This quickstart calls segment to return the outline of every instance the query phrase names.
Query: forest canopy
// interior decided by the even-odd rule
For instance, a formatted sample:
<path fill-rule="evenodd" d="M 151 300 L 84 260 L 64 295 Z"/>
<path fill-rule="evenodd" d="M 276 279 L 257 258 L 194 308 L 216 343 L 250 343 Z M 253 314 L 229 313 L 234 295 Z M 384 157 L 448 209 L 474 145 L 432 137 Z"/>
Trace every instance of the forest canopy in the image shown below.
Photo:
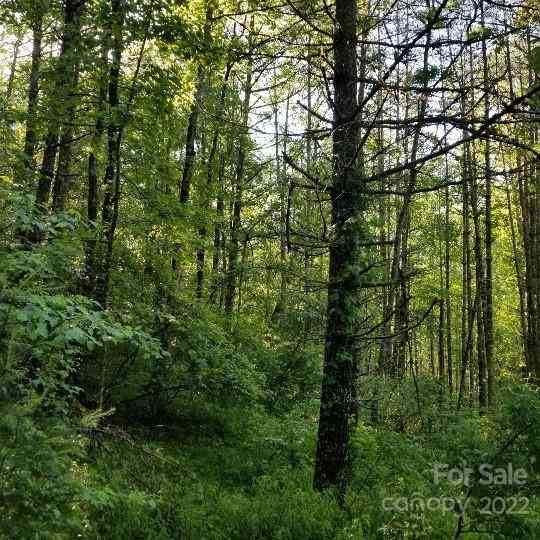
<path fill-rule="evenodd" d="M 540 539 L 540 5 L 535 0 L 0 0 L 0 540 L 31 539 L 461 539 Z"/>

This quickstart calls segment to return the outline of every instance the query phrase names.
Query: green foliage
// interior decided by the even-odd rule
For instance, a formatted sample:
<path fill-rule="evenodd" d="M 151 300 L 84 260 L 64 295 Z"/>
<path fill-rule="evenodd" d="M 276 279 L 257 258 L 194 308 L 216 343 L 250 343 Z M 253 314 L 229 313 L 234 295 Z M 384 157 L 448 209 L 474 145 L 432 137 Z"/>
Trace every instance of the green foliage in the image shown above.
<path fill-rule="evenodd" d="M 472 43 L 478 42 L 490 38 L 493 32 L 491 28 L 483 27 L 475 27 L 470 30 L 467 35 L 468 41 Z"/>
<path fill-rule="evenodd" d="M 216 438 L 216 433 L 146 432 L 133 438 L 128 435 L 104 439 L 94 461 L 86 471 L 86 488 L 81 496 L 87 527 L 87 538 L 163 539 L 171 537 L 221 539 L 238 538 L 335 539 L 362 538 L 376 540 L 385 538 L 446 539 L 454 534 L 458 518 L 458 508 L 426 507 L 426 501 L 463 501 L 467 496 L 467 486 L 442 478 L 436 481 L 433 468 L 440 463 L 449 467 L 478 466 L 485 462 L 499 467 L 509 463 L 527 470 L 527 485 L 504 486 L 504 493 L 497 485 L 475 486 L 467 506 L 466 518 L 470 528 L 498 531 L 496 538 L 534 539 L 540 530 L 535 511 L 538 503 L 536 488 L 540 471 L 536 461 L 540 412 L 537 393 L 521 387 L 510 386 L 503 391 L 505 405 L 497 416 L 489 420 L 470 411 L 456 412 L 451 400 L 440 398 L 438 386 L 425 379 L 419 382 L 423 408 L 420 422 L 407 421 L 403 432 L 396 431 L 391 425 L 361 423 L 353 434 L 354 467 L 351 473 L 351 485 L 344 507 L 340 508 L 331 493 L 322 496 L 311 489 L 311 458 L 315 442 L 316 424 L 309 419 L 315 417 L 317 403 L 308 404 L 278 418 L 256 409 L 227 409 L 231 428 L 224 438 Z M 481 512 L 481 497 L 527 497 L 530 502 L 530 514 L 485 514 Z M 396 394 L 395 400 L 411 410 L 416 410 L 416 397 L 405 390 Z M 381 406 L 382 418 L 386 417 L 385 406 Z M 398 509 L 391 508 L 392 501 L 398 504 Z"/>
<path fill-rule="evenodd" d="M 532 68 L 535 73 L 536 73 L 537 81 L 540 79 L 540 45 L 532 49 L 529 60 Z M 529 90 L 536 91 L 528 101 L 531 108 L 537 111 L 540 107 L 540 87 L 538 82 Z"/>
<path fill-rule="evenodd" d="M 346 504 L 347 512 L 351 519 L 348 526 L 360 538 L 380 539 L 386 538 L 445 539 L 454 536 L 459 515 L 459 504 L 467 500 L 466 513 L 467 529 L 498 530 L 496 538 L 508 538 L 512 529 L 518 538 L 529 539 L 538 534 L 538 524 L 533 512 L 538 500 L 534 490 L 538 480 L 538 467 L 533 457 L 537 454 L 534 445 L 529 445 L 529 437 L 535 437 L 540 417 L 538 413 L 538 396 L 524 387 L 510 388 L 503 394 L 508 407 L 497 417 L 490 420 L 468 411 L 456 412 L 455 405 L 439 394 L 437 387 L 425 379 L 418 382 L 420 390 L 421 414 L 417 409 L 418 398 L 414 391 L 407 394 L 406 389 L 390 392 L 388 387 L 378 389 L 384 394 L 392 393 L 404 409 L 405 421 L 398 425 L 387 422 L 394 415 L 386 413 L 386 405 L 381 406 L 382 416 L 376 424 L 359 426 L 354 435 L 353 455 L 357 465 L 352 473 L 351 486 Z M 527 481 L 525 485 L 483 485 L 474 480 L 472 491 L 464 484 L 437 477 L 434 471 L 443 464 L 447 469 L 469 467 L 474 471 L 483 464 L 489 464 L 493 467 L 504 467 L 509 464 L 526 469 Z M 527 498 L 532 511 L 523 515 L 480 512 L 484 496 L 491 500 L 501 497 L 510 502 L 517 497 Z M 527 429 L 521 432 L 515 414 L 525 414 Z M 407 410 L 416 411 L 414 417 L 407 415 Z"/>
<path fill-rule="evenodd" d="M 103 498 L 95 497 L 89 507 L 89 518 L 94 530 L 88 538 L 203 538 L 214 539 L 245 538 L 332 539 L 344 518 L 331 496 L 322 496 L 312 492 L 309 454 L 313 443 L 313 425 L 307 427 L 304 415 L 308 410 L 298 410 L 280 419 L 269 417 L 259 411 L 245 409 L 235 412 L 229 409 L 228 414 L 235 417 L 235 426 L 224 441 L 217 443 L 215 434 L 207 434 L 203 439 L 191 439 L 190 444 L 179 447 L 175 438 L 151 442 L 146 438 L 128 445 L 118 440 L 104 442 L 107 448 L 92 471 L 92 491 L 102 493 L 106 485 L 107 494 Z M 148 464 L 154 473 L 148 475 Z"/>
<path fill-rule="evenodd" d="M 421 20 L 427 24 L 431 24 L 432 29 L 439 29 L 446 28 L 447 24 L 445 20 L 441 17 L 437 7 L 430 7 L 422 17 Z"/>
<path fill-rule="evenodd" d="M 182 411 L 187 405 L 193 416 L 197 407 L 217 406 L 254 405 L 266 399 L 265 378 L 263 372 L 258 369 L 253 354 L 258 343 L 250 339 L 251 350 L 247 345 L 236 343 L 211 313 L 202 307 L 192 308 L 180 307 L 174 316 L 167 310 L 159 310 L 154 321 L 155 334 L 159 335 L 164 354 L 155 361 L 148 357 L 139 356 L 128 365 L 129 369 L 122 371 L 122 360 L 109 362 L 105 376 L 108 386 L 113 387 L 115 391 L 111 398 L 113 404 L 124 410 L 123 403 L 130 409 L 133 402 L 137 403 L 138 414 L 182 416 Z"/>
<path fill-rule="evenodd" d="M 427 67 L 418 69 L 414 75 L 414 81 L 419 84 L 426 85 L 433 80 L 439 75 L 440 71 L 439 67 L 435 65 L 430 65 Z"/>
<path fill-rule="evenodd" d="M 518 240 L 510 237 L 510 221 L 523 219 L 533 176 L 513 176 L 518 164 L 530 166 L 531 128 L 527 115 L 496 117 L 510 100 L 508 74 L 512 74 L 516 95 L 529 77 L 525 60 L 527 16 L 516 12 L 508 33 L 499 24 L 485 29 L 470 18 L 476 6 L 460 0 L 411 12 L 406 2 L 358 3 L 357 32 L 358 88 L 365 101 L 344 130 L 332 128 L 339 69 L 335 64 L 336 9 L 314 0 L 292 3 L 284 10 L 252 2 L 140 0 L 117 3 L 127 12 L 123 27 L 110 19 L 111 0 L 85 1 L 79 46 L 61 56 L 64 1 L 0 1 L 4 37 L 1 108 L 0 239 L 0 539 L 306 539 L 453 539 L 459 512 L 419 506 L 389 510 L 386 499 L 422 502 L 432 498 L 471 499 L 465 518 L 467 531 L 459 539 L 540 538 L 539 466 L 540 418 L 538 392 L 513 381 L 524 363 L 519 326 L 518 269 L 526 281 L 529 260 L 520 249 L 525 226 L 515 226 Z M 483 416 L 472 406 L 477 396 L 467 392 L 458 411 L 457 397 L 435 376 L 438 350 L 447 330 L 438 327 L 439 299 L 448 302 L 455 373 L 459 370 L 464 267 L 470 268 L 475 295 L 474 233 L 478 233 L 480 253 L 486 252 L 485 136 L 492 134 L 504 144 L 491 144 L 493 181 L 495 352 L 501 386 L 496 407 Z M 349 490 L 341 505 L 332 491 L 321 495 L 312 488 L 324 346 L 334 338 L 347 344 L 341 358 L 354 359 L 361 374 L 352 402 L 350 447 Z M 485 462 L 526 469 L 528 483 L 508 487 L 475 485 L 471 491 L 448 480 L 434 482 L 433 465 L 480 467 Z M 326 328 L 329 246 L 345 238 L 353 256 L 339 280 L 349 293 L 341 308 L 352 339 Z M 381 344 L 398 345 L 400 320 L 382 321 L 387 309 L 402 314 L 410 326 L 403 378 L 379 377 Z M 54 150 L 72 155 L 68 168 L 54 167 L 49 203 L 36 209 L 35 200 L 47 134 L 63 137 Z M 28 108 L 31 26 L 45 10 L 36 110 Z M 487 53 L 494 99 L 488 99 L 493 130 L 477 131 L 482 117 L 482 69 L 477 42 L 490 39 Z M 527 497 L 530 514 L 486 515 L 480 510 L 482 497 Z M 92 297 L 89 261 L 94 241 L 99 265 L 108 266 L 109 293 L 102 307 Z M 342 143 L 357 142 L 364 144 L 347 166 L 352 178 L 339 187 L 334 156 Z M 188 128 L 195 131 L 190 198 L 179 203 L 178 185 L 187 161 Z M 112 32 L 122 40 L 117 106 L 111 108 L 113 69 Z M 455 142 L 464 127 L 473 135 L 465 156 L 452 152 L 431 160 L 429 154 Z M 88 220 L 90 152 L 97 166 L 97 223 Z M 70 179 L 65 211 L 58 212 L 50 202 L 60 172 Z M 112 202 L 102 181 L 114 158 L 119 197 Z M 12 41 L 20 35 L 25 39 L 9 82 Z M 243 112 L 248 68 L 254 85 L 246 125 Z M 29 127 L 34 130 L 36 148 L 30 164 L 23 152 Z M 464 195 L 469 196 L 469 252 L 464 247 Z M 235 278 L 233 310 L 223 314 L 229 277 Z M 234 213 L 239 213 L 238 265 L 232 252 Z M 459 181 L 476 178 L 478 217 L 472 211 L 473 189 Z M 533 47 L 529 65 L 540 74 L 540 48 Z M 486 6 L 487 21 L 495 23 L 502 6 Z M 338 205 L 354 216 L 336 228 Z M 503 181 L 522 183 L 506 201 Z M 449 284 L 445 279 L 445 247 L 449 247 Z M 426 45 L 430 62 L 422 69 L 421 51 Z M 112 144 L 117 125 L 123 129 L 118 146 Z M 474 333 L 473 369 L 479 336 Z M 65 76 L 77 64 L 78 78 Z M 512 65 L 504 65 L 507 43 Z"/>
<path fill-rule="evenodd" d="M 12 380 L 7 387 L 5 378 L 0 385 L 0 538 L 7 540 L 21 538 L 70 540 L 83 530 L 84 515 L 77 501 L 83 487 L 74 472 L 75 460 L 82 450 L 79 438 L 74 431 L 61 421 L 43 417 L 39 413 L 40 399 L 30 394 L 15 402 L 8 398 L 14 389 L 10 386 L 21 383 Z"/>
<path fill-rule="evenodd" d="M 530 60 L 532 67 L 539 76 L 540 76 L 540 46 L 537 46 L 532 49 L 530 57 Z"/>
<path fill-rule="evenodd" d="M 49 398 L 53 396 L 75 397 L 81 389 L 69 382 L 77 371 L 87 372 L 86 367 L 81 366 L 81 359 L 90 355 L 119 353 L 124 349 L 134 351 L 145 362 L 163 357 L 159 342 L 140 330 L 116 323 L 94 303 L 83 297 L 57 295 L 33 294 L 17 289 L 4 289 L 1 293 L 0 313 L 6 330 L 5 342 L 8 348 L 3 358 L 5 371 L 16 365 L 30 374 L 32 386 Z M 91 396 L 92 386 L 87 379 L 87 397 Z M 67 403 L 64 403 L 64 412 L 67 412 Z M 64 402 L 54 401 L 55 405 Z"/>

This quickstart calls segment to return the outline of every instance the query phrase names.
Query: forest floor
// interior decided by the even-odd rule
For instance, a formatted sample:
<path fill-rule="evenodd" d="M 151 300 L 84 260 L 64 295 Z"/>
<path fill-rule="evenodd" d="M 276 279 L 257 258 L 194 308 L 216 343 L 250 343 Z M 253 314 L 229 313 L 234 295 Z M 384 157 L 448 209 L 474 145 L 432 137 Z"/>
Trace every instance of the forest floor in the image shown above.
<path fill-rule="evenodd" d="M 106 511 L 93 515 L 94 538 L 157 539 L 181 538 L 198 539 L 359 539 L 412 538 L 439 539 L 454 538 L 460 522 L 460 501 L 466 513 L 459 539 L 521 538 L 531 540 L 538 538 L 540 511 L 538 499 L 538 475 L 530 453 L 539 451 L 528 444 L 536 429 L 520 434 L 524 440 L 512 440 L 515 416 L 527 398 L 523 395 L 514 401 L 514 411 L 502 413 L 495 422 L 466 411 L 458 414 L 442 407 L 439 416 L 428 421 L 411 415 L 397 431 L 390 417 L 377 426 L 361 420 L 353 439 L 353 465 L 346 502 L 340 508 L 333 494 L 318 494 L 311 488 L 316 422 L 316 403 L 309 403 L 281 415 L 270 415 L 261 409 L 200 410 L 201 403 L 191 402 L 175 419 L 143 428 L 107 427 L 98 439 L 89 461 L 80 473 L 87 487 L 101 494 Z M 467 479 L 448 476 L 449 469 L 467 474 L 467 464 L 484 462 L 490 471 L 524 468 L 525 485 L 512 480 L 484 482 L 473 474 L 468 486 Z"/>

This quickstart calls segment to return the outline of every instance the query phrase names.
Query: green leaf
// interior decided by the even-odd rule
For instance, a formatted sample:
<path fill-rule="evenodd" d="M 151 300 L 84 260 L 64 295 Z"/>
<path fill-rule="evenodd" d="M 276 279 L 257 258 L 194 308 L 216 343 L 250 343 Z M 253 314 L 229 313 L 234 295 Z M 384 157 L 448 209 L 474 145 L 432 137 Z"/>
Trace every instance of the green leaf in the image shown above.
<path fill-rule="evenodd" d="M 82 329 L 77 327 L 74 327 L 69 329 L 64 333 L 63 338 L 66 342 L 72 341 L 80 344 L 84 344 L 88 340 L 88 336 Z"/>
<path fill-rule="evenodd" d="M 27 322 L 32 319 L 31 318 L 31 310 L 28 306 L 24 308 L 24 309 L 17 312 L 16 317 L 17 321 L 22 322 Z"/>
<path fill-rule="evenodd" d="M 429 65 L 428 67 L 417 70 L 414 75 L 414 81 L 420 84 L 426 84 L 437 77 L 440 71 L 438 66 L 433 65 Z"/>
<path fill-rule="evenodd" d="M 478 27 L 470 30 L 467 35 L 468 41 L 472 43 L 480 41 L 484 39 L 488 39 L 492 34 L 492 29 L 483 27 Z"/>
<path fill-rule="evenodd" d="M 438 8 L 432 7 L 425 12 L 420 18 L 425 24 L 431 24 L 433 29 L 441 29 L 446 27 L 446 19 L 442 18 L 440 12 L 438 15 Z"/>
<path fill-rule="evenodd" d="M 532 49 L 530 56 L 530 62 L 533 69 L 539 77 L 540 75 L 540 46 L 537 46 Z"/>

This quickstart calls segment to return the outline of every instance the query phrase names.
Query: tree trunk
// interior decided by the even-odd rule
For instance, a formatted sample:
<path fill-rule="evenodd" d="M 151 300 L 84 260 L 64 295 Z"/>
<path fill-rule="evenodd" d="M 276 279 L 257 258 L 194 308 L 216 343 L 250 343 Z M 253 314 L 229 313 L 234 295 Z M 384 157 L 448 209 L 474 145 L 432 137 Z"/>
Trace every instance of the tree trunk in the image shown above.
<path fill-rule="evenodd" d="M 98 85 L 98 100 L 95 124 L 88 161 L 87 204 L 87 220 L 89 237 L 85 244 L 85 273 L 83 287 L 83 292 L 90 297 L 94 297 L 97 277 L 96 272 L 96 263 L 98 203 L 98 166 L 97 153 L 101 144 L 105 127 L 104 116 L 107 97 L 108 67 L 108 57 L 110 49 L 110 28 L 103 35 L 101 47 L 100 74 Z"/>
<path fill-rule="evenodd" d="M 276 302 L 274 310 L 272 314 L 272 322 L 276 324 L 283 315 L 285 311 L 286 296 L 287 292 L 288 265 L 287 220 L 288 213 L 287 210 L 289 200 L 288 196 L 289 188 L 287 176 L 287 169 L 285 160 L 283 160 L 283 167 L 279 167 L 281 163 L 279 145 L 279 136 L 278 109 L 276 104 L 274 112 L 275 118 L 275 132 L 276 178 L 280 196 L 280 283 Z M 286 101 L 285 130 L 283 144 L 283 154 L 287 155 L 287 145 L 289 114 L 289 105 L 290 99 L 288 96 Z"/>
<path fill-rule="evenodd" d="M 23 33 L 19 32 L 16 37 L 16 42 L 15 40 L 12 60 L 6 89 L 5 98 L 5 105 L 6 109 L 8 108 L 12 98 L 15 77 L 17 65 L 18 60 L 23 37 Z"/>
<path fill-rule="evenodd" d="M 32 23 L 32 29 L 33 35 L 31 65 L 27 96 L 27 110 L 25 130 L 24 154 L 25 184 L 30 184 L 31 172 L 33 168 L 37 134 L 36 135 L 37 110 L 39 95 L 39 86 L 41 63 L 43 32 L 43 22 L 44 14 L 43 10 L 38 8 L 34 15 L 34 19 Z"/>
<path fill-rule="evenodd" d="M 446 368 L 445 345 L 444 333 L 445 331 L 445 314 L 444 316 L 445 309 L 445 303 L 443 299 L 439 299 L 439 306 L 438 337 L 438 374 L 441 390 L 446 386 Z"/>
<path fill-rule="evenodd" d="M 526 255 L 520 252 L 519 239 L 518 237 L 520 232 L 522 241 L 525 241 L 524 232 L 525 221 L 522 213 L 521 227 L 519 224 L 519 216 L 517 231 L 514 216 L 514 204 L 518 210 L 523 210 L 523 186 L 521 174 L 521 161 L 520 150 L 517 148 L 515 162 L 517 170 L 517 190 L 512 190 L 512 179 L 507 177 L 506 190 L 508 214 L 510 225 L 514 265 L 519 295 L 519 302 L 520 324 L 525 364 L 527 373 L 530 373 L 534 362 L 529 356 L 528 341 L 527 300 L 525 273 L 525 265 Z M 510 98 L 513 102 L 515 98 L 513 65 L 510 47 L 510 36 L 505 41 L 505 61 L 508 74 L 508 83 Z M 517 193 L 516 197 L 517 201 L 513 201 L 512 192 Z M 503 153 L 503 169 L 505 164 L 505 159 Z M 505 28 L 508 30 L 506 20 L 505 22 Z"/>
<path fill-rule="evenodd" d="M 450 245 L 450 199 L 448 185 L 445 190 L 445 278 L 445 291 L 446 295 L 445 299 L 446 307 L 445 306 L 446 324 L 445 330 L 446 336 L 446 354 L 447 364 L 448 386 L 451 394 L 454 388 L 452 344 L 451 311 L 451 296 L 450 292 L 451 284 L 450 280 L 451 268 Z M 446 181 L 449 181 L 448 159 L 446 156 L 445 163 L 446 174 L 445 175 Z"/>
<path fill-rule="evenodd" d="M 63 129 L 60 139 L 58 161 L 57 169 L 54 182 L 52 208 L 53 212 L 57 213 L 65 210 L 67 198 L 70 189 L 73 182 L 71 170 L 71 163 L 73 155 L 73 140 L 75 131 L 74 127 L 76 100 L 71 96 L 66 114 L 66 123 Z M 78 61 L 74 67 L 75 73 L 73 82 L 74 89 L 78 83 Z"/>
<path fill-rule="evenodd" d="M 59 138 L 62 127 L 62 123 L 67 121 L 69 129 L 72 102 L 74 98 L 77 76 L 77 67 L 79 55 L 78 42 L 80 38 L 81 14 L 84 3 L 77 0 L 66 0 L 64 10 L 64 27 L 53 95 L 53 108 L 50 112 L 49 129 L 45 141 L 45 147 L 40 171 L 36 196 L 36 206 L 41 212 L 45 210 L 49 200 L 55 165 L 59 144 Z M 42 235 L 38 234 L 36 240 L 40 240 Z"/>
<path fill-rule="evenodd" d="M 474 228 L 474 243 L 475 273 L 476 289 L 479 299 L 479 309 L 477 315 L 477 351 L 478 373 L 478 394 L 479 404 L 482 409 L 486 409 L 488 405 L 487 378 L 485 347 L 485 334 L 484 327 L 486 309 L 485 308 L 485 285 L 484 262 L 482 248 L 480 217 L 480 212 L 478 206 L 478 191 L 476 173 L 476 169 L 473 164 L 474 157 L 468 159 L 471 164 L 471 205 Z"/>
<path fill-rule="evenodd" d="M 397 346 L 393 346 L 393 338 L 389 338 L 390 344 L 386 347 L 392 356 L 390 369 L 393 376 L 397 376 L 402 372 L 400 366 L 404 366 L 408 340 L 409 300 L 407 277 L 408 251 L 408 239 L 411 216 L 411 207 L 413 199 L 413 193 L 417 183 L 418 173 L 417 168 L 410 168 L 405 188 L 405 195 L 397 217 L 394 237 L 393 256 L 390 275 L 391 284 L 389 288 L 388 307 L 389 317 L 395 312 L 395 319 L 394 330 L 399 338 Z M 422 121 L 426 115 L 428 100 L 426 92 L 419 100 L 417 104 L 417 113 L 419 121 L 416 125 L 410 150 L 410 160 L 415 161 L 418 154 L 422 125 Z M 431 31 L 428 29 L 423 52 L 423 69 L 429 69 L 431 37 Z M 408 156 L 409 152 L 408 137 L 404 139 L 404 151 Z M 422 84 L 425 90 L 429 84 L 427 80 Z M 408 116 L 409 105 L 407 102 L 405 116 Z M 407 15 L 406 33 L 408 36 L 408 13 Z M 408 65 L 406 65 L 406 79 L 408 76 Z M 396 295 L 401 292 L 399 301 Z M 391 362 L 388 357 L 385 362 Z"/>
<path fill-rule="evenodd" d="M 465 394 L 466 388 L 466 381 L 467 372 L 469 372 L 469 389 L 472 393 L 472 386 L 471 382 L 472 374 L 471 351 L 473 326 L 474 322 L 471 318 L 472 312 L 471 300 L 472 282 L 472 274 L 470 266 L 471 255 L 470 246 L 469 196 L 469 174 L 468 151 L 465 149 L 463 153 L 461 170 L 462 186 L 462 273 L 461 340 L 461 367 L 458 398 L 458 408 L 460 406 Z M 462 104 L 462 111 L 464 111 L 464 104 Z"/>
<path fill-rule="evenodd" d="M 197 71 L 196 88 L 194 99 L 188 121 L 185 146 L 185 156 L 182 175 L 179 187 L 179 199 L 181 203 L 185 203 L 189 200 L 196 154 L 195 144 L 197 136 L 198 120 L 202 100 L 204 92 L 205 76 L 205 72 L 203 67 L 199 66 Z"/>
<path fill-rule="evenodd" d="M 493 355 L 493 294 L 492 247 L 493 243 L 492 220 L 492 180 L 491 157 L 491 143 L 488 135 L 484 147 L 484 156 L 486 183 L 485 208 L 485 304 L 485 349 L 487 380 L 487 404 L 489 408 L 493 408 L 495 404 L 496 382 L 495 365 Z M 490 112 L 490 101 L 489 97 L 490 87 L 486 37 L 482 41 L 483 75 L 484 109 L 484 120 L 488 121 Z M 486 30 L 484 4 L 483 0 L 480 4 L 482 29 Z"/>
<path fill-rule="evenodd" d="M 252 82 L 253 68 L 250 60 L 248 63 L 244 91 L 244 97 L 242 106 L 241 129 L 238 145 L 238 155 L 233 190 L 233 205 L 230 238 L 228 252 L 228 264 L 225 289 L 224 294 L 224 309 L 227 316 L 231 317 L 234 307 L 239 269 L 239 250 L 241 227 L 241 219 L 244 173 L 245 169 L 246 149 L 248 133 L 248 126 L 252 88 Z"/>
<path fill-rule="evenodd" d="M 122 35 L 125 15 L 122 0 L 111 0 L 112 36 L 112 59 L 109 72 L 108 94 L 109 120 L 107 128 L 107 163 L 104 180 L 105 191 L 101 215 L 103 234 L 100 267 L 97 277 L 95 298 L 104 309 L 107 304 L 114 238 L 117 223 L 120 192 L 120 150 L 123 126 L 122 122 L 118 117 L 120 72 L 124 45 Z"/>
<path fill-rule="evenodd" d="M 203 210 L 208 210 L 210 194 L 214 182 L 215 168 L 215 160 L 218 148 L 219 138 L 222 129 L 222 125 L 224 114 L 224 105 L 228 83 L 232 68 L 232 62 L 229 62 L 226 67 L 223 82 L 221 86 L 216 118 L 216 124 L 213 135 L 210 151 L 207 162 L 207 176 L 206 189 L 203 195 Z M 205 267 L 205 244 L 207 233 L 207 226 L 202 226 L 198 228 L 199 240 L 201 244 L 197 250 L 197 274 L 196 297 L 200 299 L 203 295 Z M 218 256 L 219 250 L 215 250 L 214 254 Z M 214 246 L 216 245 L 214 237 Z M 217 267 L 216 263 L 213 268 Z M 222 189 L 220 185 L 218 189 Z"/>
<path fill-rule="evenodd" d="M 336 0 L 333 43 L 334 59 L 333 183 L 331 192 L 333 237 L 330 248 L 329 274 L 326 335 L 317 448 L 314 476 L 314 488 L 321 491 L 335 486 L 343 494 L 346 488 L 349 457 L 349 442 L 354 380 L 354 334 L 356 313 L 354 301 L 359 289 L 359 276 L 353 269 L 358 262 L 362 208 L 362 182 L 357 172 L 356 161 L 359 138 L 358 127 L 350 118 L 357 110 L 357 9 L 356 0 Z"/>
<path fill-rule="evenodd" d="M 511 195 L 511 181 L 507 178 L 506 191 L 506 197 L 509 223 L 510 227 L 513 259 L 517 285 L 518 286 L 520 323 L 522 342 L 524 345 L 523 350 L 527 366 L 530 365 L 529 352 L 526 346 L 527 332 L 527 323 L 525 297 L 524 278 L 522 268 L 522 259 L 519 252 L 518 242 L 516 228 L 514 218 L 514 212 L 513 203 Z"/>
<path fill-rule="evenodd" d="M 224 196 L 225 155 L 223 150 L 221 153 L 218 177 L 218 190 L 216 200 L 216 209 L 217 219 L 214 228 L 213 253 L 212 266 L 212 284 L 209 296 L 209 302 L 213 304 L 216 302 L 218 290 L 221 294 L 223 290 L 222 280 L 220 277 L 220 259 L 225 260 L 225 255 L 223 245 Z"/>
<path fill-rule="evenodd" d="M 525 260 L 525 273 L 524 277 L 527 314 L 527 338 L 526 342 L 527 352 L 526 357 L 528 361 L 527 372 L 527 377 L 537 384 L 540 383 L 540 227 L 540 220 L 538 215 L 540 211 L 540 161 L 537 157 L 531 160 L 530 166 L 526 166 L 530 155 L 522 155 L 518 152 L 518 178 L 519 195 L 522 217 L 522 237 Z M 526 128 L 531 147 L 538 143 L 538 124 L 530 124 Z M 525 85 L 529 87 L 540 84 L 538 77 L 533 75 L 530 69 Z M 532 47 L 530 32 L 527 32 L 527 47 L 530 56 Z"/>

